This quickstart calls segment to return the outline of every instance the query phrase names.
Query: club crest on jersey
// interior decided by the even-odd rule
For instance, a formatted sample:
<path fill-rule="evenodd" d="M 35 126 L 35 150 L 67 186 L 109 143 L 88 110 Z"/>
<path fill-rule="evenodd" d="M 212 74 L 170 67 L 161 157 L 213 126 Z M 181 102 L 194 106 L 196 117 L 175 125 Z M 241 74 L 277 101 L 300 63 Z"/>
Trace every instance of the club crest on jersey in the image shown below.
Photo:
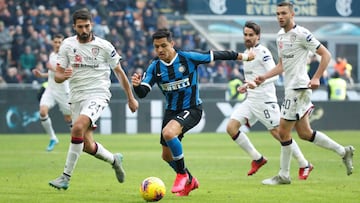
<path fill-rule="evenodd" d="M 296 39 L 296 35 L 291 35 L 290 38 L 290 42 L 293 43 L 294 43 Z"/>
<path fill-rule="evenodd" d="M 75 62 L 80 63 L 82 62 L 82 57 L 81 56 L 77 54 L 76 56 L 75 54 Z"/>
<path fill-rule="evenodd" d="M 91 51 L 93 56 L 96 57 L 99 53 L 99 48 L 92 48 Z"/>
<path fill-rule="evenodd" d="M 184 65 L 180 65 L 178 69 L 179 72 L 184 73 L 186 68 L 185 67 Z"/>

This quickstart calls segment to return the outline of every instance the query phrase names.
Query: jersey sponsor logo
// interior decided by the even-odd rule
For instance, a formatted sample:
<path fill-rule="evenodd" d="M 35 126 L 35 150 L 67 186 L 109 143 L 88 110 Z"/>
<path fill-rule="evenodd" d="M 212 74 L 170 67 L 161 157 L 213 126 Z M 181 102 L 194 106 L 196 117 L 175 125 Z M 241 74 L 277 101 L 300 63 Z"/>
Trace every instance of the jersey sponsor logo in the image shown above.
<path fill-rule="evenodd" d="M 80 63 L 82 62 L 82 57 L 81 56 L 77 54 L 76 56 L 75 54 L 75 62 Z"/>
<path fill-rule="evenodd" d="M 92 64 L 94 65 L 86 64 L 76 63 L 72 65 L 72 67 L 77 68 L 97 68 L 100 66 L 97 64 Z"/>
<path fill-rule="evenodd" d="M 188 87 L 189 85 L 190 87 L 190 83 L 189 78 L 184 78 L 186 79 L 179 80 L 174 82 L 166 83 L 160 85 L 162 90 L 165 91 L 170 91 L 177 90 Z"/>
<path fill-rule="evenodd" d="M 292 55 L 282 55 L 282 58 L 287 59 L 295 58 L 294 57 L 294 55 L 290 54 Z"/>

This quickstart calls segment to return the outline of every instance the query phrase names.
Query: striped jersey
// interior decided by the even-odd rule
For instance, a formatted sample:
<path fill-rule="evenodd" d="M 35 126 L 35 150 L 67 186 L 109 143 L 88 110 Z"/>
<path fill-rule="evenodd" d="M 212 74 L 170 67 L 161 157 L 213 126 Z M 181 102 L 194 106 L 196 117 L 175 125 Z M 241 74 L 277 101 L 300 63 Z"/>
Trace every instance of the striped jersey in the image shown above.
<path fill-rule="evenodd" d="M 197 67 L 200 64 L 209 63 L 214 59 L 212 51 L 207 52 L 187 51 L 180 51 L 176 50 L 176 55 L 170 63 L 167 63 L 156 57 L 144 73 L 141 84 L 147 86 L 151 91 L 152 86 L 156 83 L 166 98 L 166 109 L 171 110 L 181 110 L 194 107 L 202 103 L 199 94 L 198 74 Z"/>

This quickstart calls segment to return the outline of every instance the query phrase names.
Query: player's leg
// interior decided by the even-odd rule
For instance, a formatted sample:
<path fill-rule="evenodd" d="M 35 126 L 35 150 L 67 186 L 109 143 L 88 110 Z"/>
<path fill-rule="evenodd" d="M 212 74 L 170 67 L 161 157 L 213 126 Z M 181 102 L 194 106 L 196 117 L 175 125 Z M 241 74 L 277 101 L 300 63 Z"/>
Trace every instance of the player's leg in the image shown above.
<path fill-rule="evenodd" d="M 352 160 L 354 150 L 355 150 L 353 146 L 345 146 L 345 147 L 341 145 L 329 137 L 325 134 L 319 131 L 316 131 L 312 129 L 311 128 L 309 120 L 309 115 L 307 114 L 302 118 L 301 118 L 297 124 L 296 123 L 295 127 L 301 139 L 307 140 L 323 148 L 331 150 L 337 153 L 342 158 L 347 170 L 347 175 L 351 175 L 352 173 L 353 167 Z"/>
<path fill-rule="evenodd" d="M 179 192 L 183 190 L 188 179 L 188 175 L 186 172 L 185 164 L 184 159 L 183 148 L 181 142 L 178 138 L 177 136 L 182 133 L 182 128 L 181 124 L 174 120 L 170 120 L 162 130 L 162 134 L 167 145 L 170 150 L 172 155 L 172 159 L 173 159 L 175 163 L 175 167 L 177 175 L 173 186 L 171 192 L 175 193 Z"/>
<path fill-rule="evenodd" d="M 297 143 L 293 138 L 292 140 L 292 155 L 294 159 L 296 159 L 299 165 L 299 176 L 298 176 L 300 180 L 306 180 L 310 173 L 313 169 L 313 165 L 305 158 L 300 148 Z M 280 143 L 280 138 L 279 134 L 278 127 L 275 128 L 270 130 L 270 132 L 274 138 L 278 140 Z"/>
<path fill-rule="evenodd" d="M 84 135 L 91 123 L 90 118 L 84 115 L 80 115 L 79 117 L 75 118 L 76 119 L 74 123 L 73 127 L 71 131 L 71 141 L 66 158 L 64 170 L 62 175 L 56 179 L 49 182 L 50 185 L 58 189 L 67 189 L 68 187 L 71 176 L 74 170 L 81 153 L 83 151 L 84 145 Z M 76 104 L 79 105 L 81 104 Z"/>
<path fill-rule="evenodd" d="M 241 124 L 240 121 L 235 119 L 236 115 L 233 115 L 229 121 L 227 125 L 227 132 L 235 143 L 241 147 L 252 159 L 251 165 L 251 169 L 247 172 L 249 176 L 255 174 L 267 161 L 267 159 L 262 156 L 253 145 L 245 133 L 240 131 Z M 236 114 L 237 111 L 236 111 L 232 114 Z M 245 117 L 244 119 L 241 120 L 245 120 Z"/>
<path fill-rule="evenodd" d="M 47 148 L 48 151 L 52 151 L 53 150 L 55 146 L 59 141 L 57 137 L 53 128 L 51 118 L 50 118 L 48 113 L 51 108 L 55 106 L 55 99 L 51 96 L 50 89 L 46 89 L 41 98 L 40 103 L 40 118 L 41 124 L 46 133 L 50 136 L 50 140 L 48 145 Z"/>
<path fill-rule="evenodd" d="M 178 193 L 184 190 L 188 190 L 187 195 L 191 190 L 196 189 L 199 185 L 192 185 L 193 177 L 188 169 L 185 164 L 183 150 L 181 142 L 182 136 L 189 130 L 196 126 L 200 122 L 202 115 L 202 106 L 198 106 L 194 108 L 181 111 L 172 116 L 172 120 L 168 121 L 162 131 L 162 136 L 166 144 L 169 148 L 171 152 L 172 157 L 173 161 L 174 159 L 177 176 L 174 183 L 172 190 L 173 193 Z"/>

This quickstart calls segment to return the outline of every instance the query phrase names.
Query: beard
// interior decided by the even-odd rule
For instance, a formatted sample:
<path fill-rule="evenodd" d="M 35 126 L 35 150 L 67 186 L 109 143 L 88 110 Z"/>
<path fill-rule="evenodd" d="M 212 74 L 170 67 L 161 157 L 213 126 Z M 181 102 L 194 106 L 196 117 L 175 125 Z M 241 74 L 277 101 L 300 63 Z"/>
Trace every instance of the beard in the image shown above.
<path fill-rule="evenodd" d="M 91 36 L 91 33 L 83 33 L 81 34 L 77 33 L 77 34 L 79 41 L 84 42 L 90 41 L 89 40 Z"/>

